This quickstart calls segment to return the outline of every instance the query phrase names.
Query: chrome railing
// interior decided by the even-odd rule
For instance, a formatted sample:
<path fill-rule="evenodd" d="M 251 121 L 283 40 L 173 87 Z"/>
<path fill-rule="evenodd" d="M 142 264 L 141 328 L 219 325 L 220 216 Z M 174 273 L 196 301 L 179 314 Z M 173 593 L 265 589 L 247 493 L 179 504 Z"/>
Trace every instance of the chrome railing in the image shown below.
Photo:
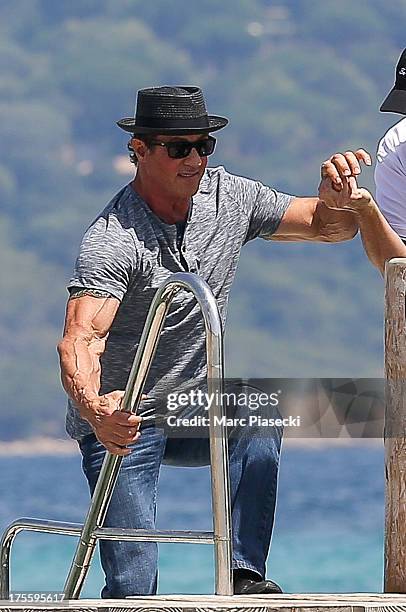
<path fill-rule="evenodd" d="M 143 390 L 171 302 L 179 291 L 186 290 L 193 293 L 201 309 L 205 325 L 206 341 L 208 392 L 213 399 L 210 409 L 209 429 L 213 520 L 213 532 L 104 528 L 103 524 L 122 462 L 122 456 L 106 453 L 85 521 L 83 525 L 33 519 L 20 519 L 12 523 L 4 533 L 0 545 L 0 599 L 10 599 L 10 559 L 11 547 L 15 537 L 20 531 L 29 530 L 70 535 L 79 535 L 79 541 L 64 588 L 64 599 L 78 599 L 90 566 L 98 539 L 143 541 L 203 543 L 214 544 L 215 552 L 215 593 L 219 595 L 232 595 L 232 551 L 227 434 L 224 422 L 223 391 L 223 361 L 222 328 L 216 301 L 207 283 L 195 274 L 187 273 L 176 273 L 161 285 L 152 302 L 129 377 L 121 406 L 122 410 L 135 413 L 141 400 Z"/>

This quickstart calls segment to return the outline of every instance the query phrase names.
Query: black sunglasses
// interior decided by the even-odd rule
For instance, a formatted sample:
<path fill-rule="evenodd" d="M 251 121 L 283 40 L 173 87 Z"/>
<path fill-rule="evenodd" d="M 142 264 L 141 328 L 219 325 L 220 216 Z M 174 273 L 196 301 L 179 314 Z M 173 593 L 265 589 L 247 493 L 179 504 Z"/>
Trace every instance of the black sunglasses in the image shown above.
<path fill-rule="evenodd" d="M 192 142 L 184 140 L 165 142 L 150 140 L 148 144 L 165 147 L 170 158 L 176 159 L 187 158 L 194 147 L 200 157 L 205 157 L 211 155 L 214 151 L 216 143 L 216 139 L 209 135 L 208 138 Z"/>

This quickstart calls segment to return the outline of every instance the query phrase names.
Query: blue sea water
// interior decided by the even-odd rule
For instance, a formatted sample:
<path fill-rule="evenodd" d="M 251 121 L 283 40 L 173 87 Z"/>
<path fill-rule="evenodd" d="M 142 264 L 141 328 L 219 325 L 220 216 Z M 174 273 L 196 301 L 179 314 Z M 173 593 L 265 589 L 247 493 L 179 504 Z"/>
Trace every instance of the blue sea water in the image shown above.
<path fill-rule="evenodd" d="M 280 583 L 286 592 L 381 592 L 383 568 L 384 476 L 384 455 L 382 446 L 362 446 L 319 449 L 285 448 L 282 457 L 276 520 L 271 551 L 268 561 L 268 576 Z M 15 518 L 24 516 L 82 522 L 88 506 L 88 489 L 82 474 L 79 455 L 73 456 L 0 457 L 0 532 Z M 12 591 L 61 591 L 77 541 L 73 537 L 31 533 L 22 533 L 17 536 L 12 552 Z M 185 469 L 164 467 L 161 474 L 157 525 L 162 528 L 185 529 L 211 529 L 209 474 L 206 468 Z M 160 544 L 159 593 L 213 593 L 213 548 L 206 545 Z M 95 557 L 82 597 L 98 597 L 103 583 L 103 577 L 98 557 Z"/>

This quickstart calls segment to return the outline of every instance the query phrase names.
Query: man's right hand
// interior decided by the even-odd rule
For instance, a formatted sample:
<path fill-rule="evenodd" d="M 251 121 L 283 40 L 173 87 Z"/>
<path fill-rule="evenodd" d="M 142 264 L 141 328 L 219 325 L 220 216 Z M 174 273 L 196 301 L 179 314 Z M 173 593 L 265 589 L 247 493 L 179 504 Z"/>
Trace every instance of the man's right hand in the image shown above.
<path fill-rule="evenodd" d="M 371 197 L 366 190 L 358 188 L 356 177 L 361 173 L 361 161 L 370 166 L 372 162 L 369 153 L 363 149 L 358 149 L 355 153 L 348 150 L 345 154 L 337 153 L 323 163 L 321 167 L 321 181 L 319 187 L 319 197 L 329 208 L 341 210 L 348 210 L 354 212 L 359 212 L 362 206 L 369 204 Z"/>
<path fill-rule="evenodd" d="M 87 400 L 86 413 L 81 413 L 91 425 L 97 438 L 111 454 L 125 456 L 131 453 L 131 449 L 125 448 L 128 444 L 136 442 L 140 436 L 139 427 L 142 421 L 142 417 L 120 410 L 120 405 L 124 395 L 124 391 L 117 390 L 101 396 L 97 396 Z"/>

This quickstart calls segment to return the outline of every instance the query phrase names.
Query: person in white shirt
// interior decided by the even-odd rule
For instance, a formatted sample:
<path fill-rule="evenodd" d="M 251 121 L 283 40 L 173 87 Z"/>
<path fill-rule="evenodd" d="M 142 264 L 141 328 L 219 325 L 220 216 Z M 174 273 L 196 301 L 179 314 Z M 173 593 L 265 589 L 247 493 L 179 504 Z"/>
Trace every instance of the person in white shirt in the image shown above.
<path fill-rule="evenodd" d="M 390 128 L 380 142 L 378 146 L 377 155 L 377 163 L 375 171 L 376 192 L 376 196 L 379 207 L 391 226 L 402 239 L 406 241 L 406 117 Z"/>
<path fill-rule="evenodd" d="M 390 225 L 403 242 L 393 243 L 394 249 L 393 257 L 397 256 L 406 257 L 406 196 L 406 117 L 401 120 L 389 129 L 379 143 L 377 153 L 377 162 L 375 172 L 376 197 L 379 208 Z M 396 69 L 395 85 L 385 99 L 380 108 L 380 112 L 391 112 L 406 115 L 406 48 L 400 56 Z"/>

